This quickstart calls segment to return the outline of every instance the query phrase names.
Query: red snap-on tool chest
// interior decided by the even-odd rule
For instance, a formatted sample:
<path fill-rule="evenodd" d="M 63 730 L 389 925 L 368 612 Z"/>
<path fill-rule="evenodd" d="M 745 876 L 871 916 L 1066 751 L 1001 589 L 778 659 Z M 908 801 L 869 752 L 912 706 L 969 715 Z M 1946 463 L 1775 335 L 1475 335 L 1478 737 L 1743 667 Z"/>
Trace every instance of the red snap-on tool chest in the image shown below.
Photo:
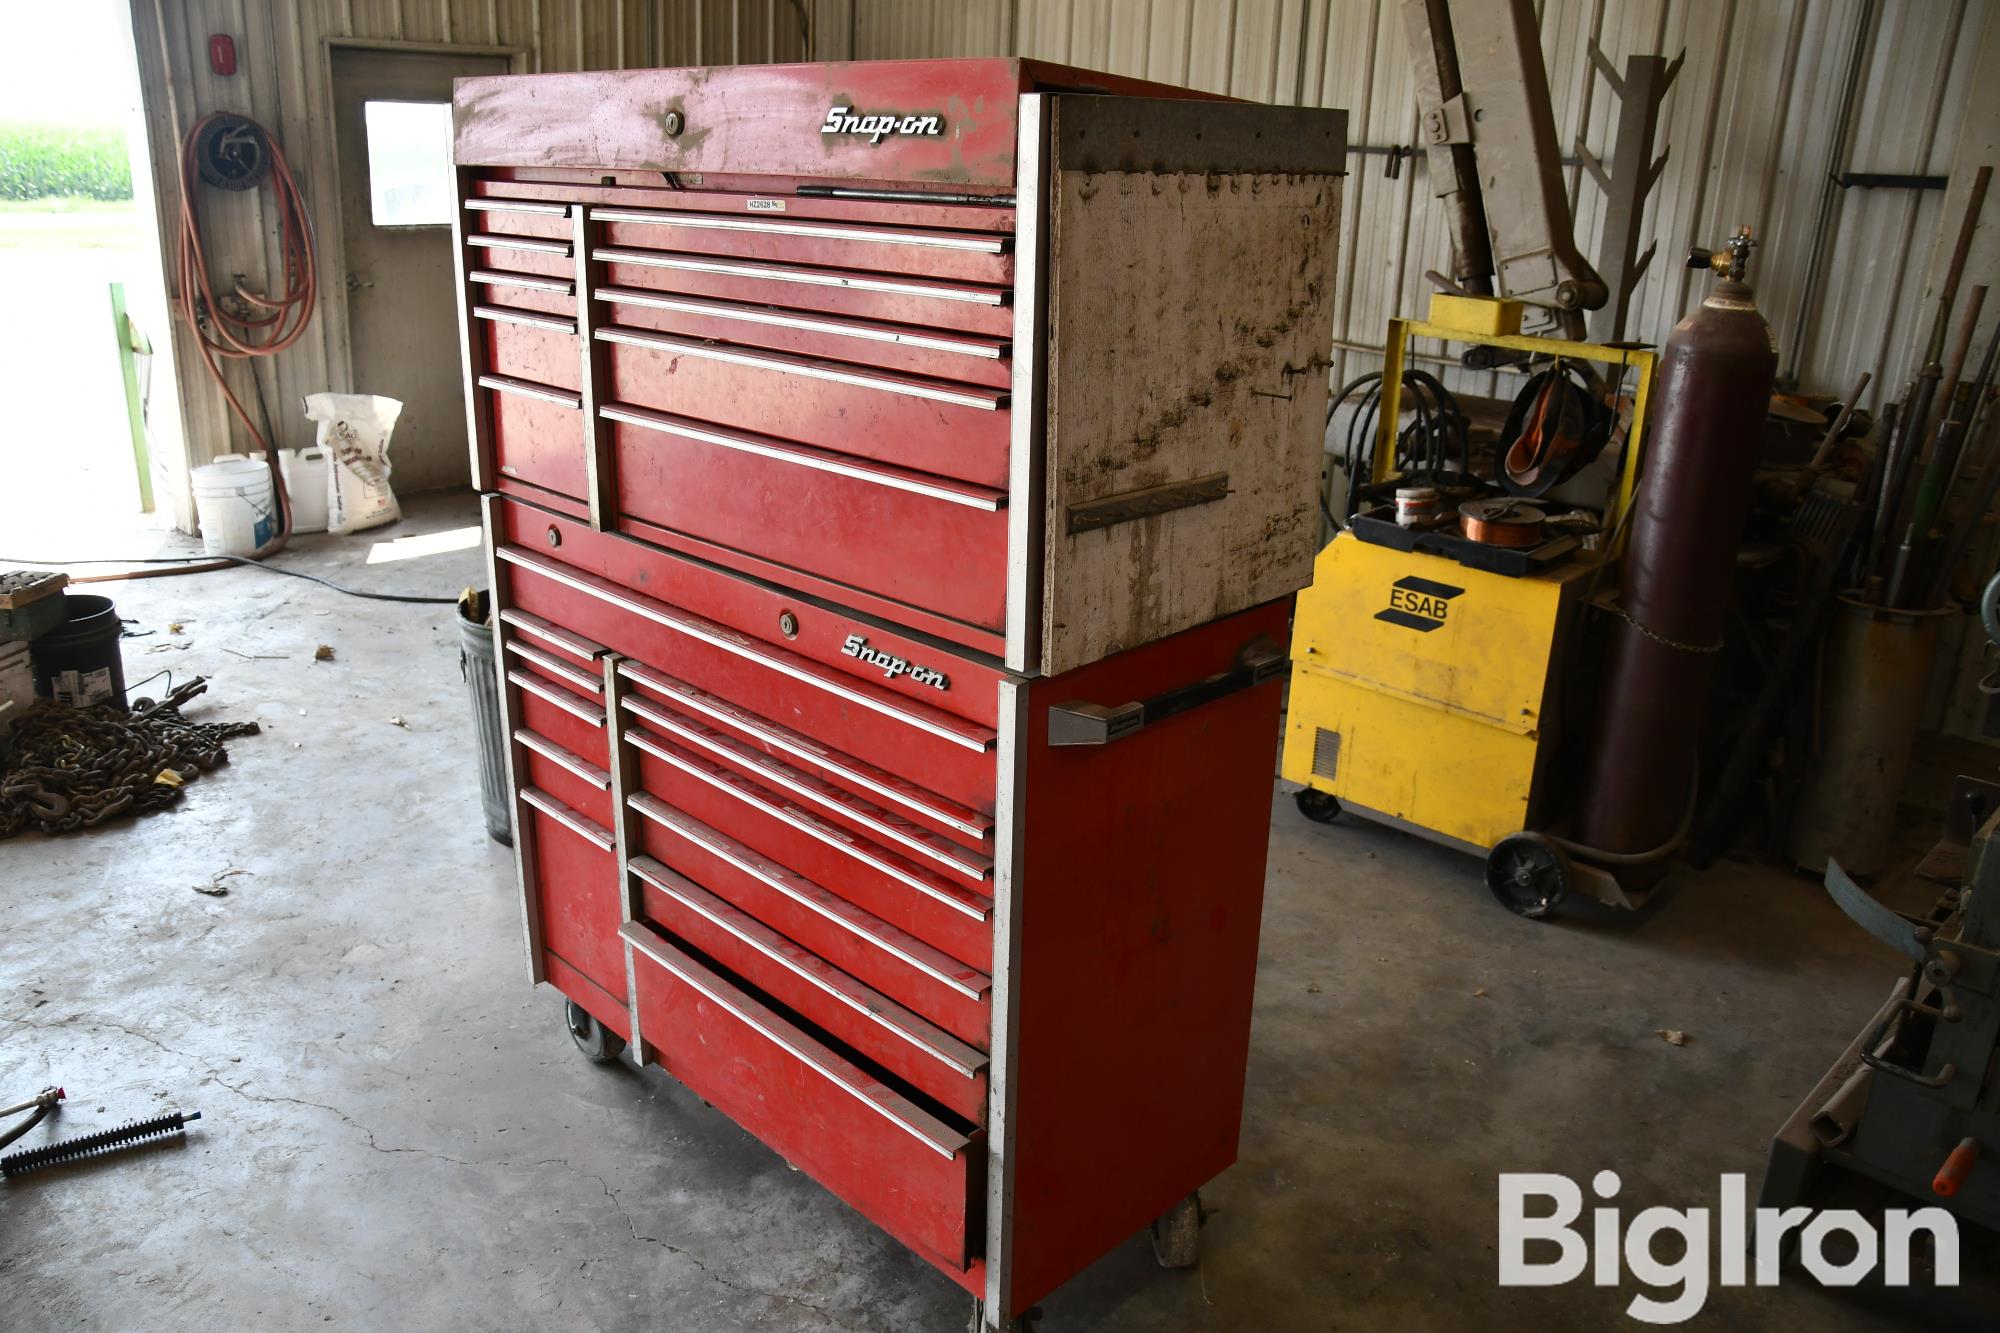
<path fill-rule="evenodd" d="M 1037 62 L 991 59 L 463 79 L 456 92 L 458 286 L 475 484 L 483 493 L 531 974 L 561 990 L 585 1050 L 659 1065 L 972 1293 L 996 1329 L 1133 1233 L 1151 1227 L 1164 1262 L 1191 1261 L 1198 1187 L 1234 1161 L 1241 1116 L 1289 594 L 1311 579 L 1345 113 L 1241 104 Z"/>

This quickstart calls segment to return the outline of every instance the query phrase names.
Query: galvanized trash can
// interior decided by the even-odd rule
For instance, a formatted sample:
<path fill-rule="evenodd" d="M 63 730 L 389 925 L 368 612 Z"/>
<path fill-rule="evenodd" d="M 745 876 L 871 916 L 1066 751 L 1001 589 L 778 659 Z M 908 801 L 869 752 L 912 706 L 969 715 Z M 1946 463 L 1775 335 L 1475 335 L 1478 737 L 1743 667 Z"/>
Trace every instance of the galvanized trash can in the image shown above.
<path fill-rule="evenodd" d="M 490 620 L 489 594 L 481 590 L 459 601 L 458 614 L 461 639 L 460 665 L 470 698 L 477 733 L 481 794 L 489 837 L 508 847 L 513 844 L 512 809 L 503 749 L 503 714 L 498 692 L 495 657 L 496 631 Z"/>

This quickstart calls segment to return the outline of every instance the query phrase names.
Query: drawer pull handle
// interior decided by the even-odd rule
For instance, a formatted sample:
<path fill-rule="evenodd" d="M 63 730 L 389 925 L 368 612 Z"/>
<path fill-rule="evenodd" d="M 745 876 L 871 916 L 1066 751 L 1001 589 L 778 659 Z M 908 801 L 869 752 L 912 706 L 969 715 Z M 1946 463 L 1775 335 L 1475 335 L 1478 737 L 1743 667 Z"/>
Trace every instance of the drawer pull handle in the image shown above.
<path fill-rule="evenodd" d="M 572 205 L 562 202 L 510 199 L 490 197 L 477 197 L 464 200 L 464 207 L 473 211 L 529 214 L 567 218 L 571 216 Z"/>
<path fill-rule="evenodd" d="M 1108 706 L 1077 700 L 1049 708 L 1048 743 L 1051 747 L 1102 746 L 1153 724 L 1201 705 L 1278 679 L 1288 666 L 1284 651 L 1267 636 L 1260 636 L 1240 649 L 1235 667 L 1143 700 Z"/>
<path fill-rule="evenodd" d="M 609 304 L 637 306 L 950 353 L 996 362 L 1006 354 L 1006 340 L 905 328 L 900 326 L 805 314 L 780 309 L 742 305 L 738 303 L 614 286 L 596 289 L 596 297 Z"/>
<path fill-rule="evenodd" d="M 609 651 L 605 647 L 532 614 L 510 607 L 499 612 L 501 622 L 542 641 L 587 663 L 594 663 Z"/>
<path fill-rule="evenodd" d="M 945 402 L 984 411 L 1004 410 L 1009 400 L 1008 392 L 839 368 L 839 363 L 828 363 L 782 353 L 750 352 L 729 344 L 717 344 L 615 324 L 597 331 L 599 340 L 844 384 L 909 397 Z"/>
<path fill-rule="evenodd" d="M 543 699 L 600 729 L 605 725 L 605 714 L 603 709 L 527 672 L 509 669 L 506 678 L 512 684 Z"/>
<path fill-rule="evenodd" d="M 468 246 L 491 250 L 512 250 L 524 252 L 553 254 L 566 258 L 573 257 L 573 246 L 571 242 L 498 234 L 480 234 L 466 237 L 465 242 Z"/>
<path fill-rule="evenodd" d="M 627 679 L 668 698 L 681 707 L 756 737 L 759 741 L 836 776 L 842 781 L 924 816 L 974 839 L 988 839 L 993 825 L 989 817 L 949 803 L 881 769 L 820 744 L 636 661 L 621 659 L 618 672 Z M 641 697 L 626 697 L 625 708 L 649 722 L 666 715 Z"/>
<path fill-rule="evenodd" d="M 536 399 L 574 410 L 581 409 L 581 397 L 578 393 L 518 378 L 494 374 L 481 374 L 476 382 L 482 387 L 505 393 Z"/>
<path fill-rule="evenodd" d="M 559 801 L 535 788 L 523 788 L 520 793 L 522 800 L 605 851 L 615 850 L 615 839 L 611 833 Z"/>
<path fill-rule="evenodd" d="M 504 649 L 544 673 L 552 676 L 588 694 L 602 695 L 603 679 L 513 638 L 505 638 Z"/>
<path fill-rule="evenodd" d="M 659 625 L 906 725 L 980 754 L 993 749 L 996 733 L 929 706 L 905 703 L 900 697 L 858 680 L 851 683 L 810 659 L 786 650 L 759 651 L 747 636 L 626 590 L 600 577 L 578 571 L 521 548 L 505 547 L 496 552 L 498 558 Z"/>
<path fill-rule="evenodd" d="M 664 732 L 675 741 L 699 750 L 724 766 L 746 772 L 756 780 L 836 812 L 886 840 L 936 863 L 981 886 L 991 873 L 992 862 L 898 818 L 825 781 L 800 773 L 750 746 L 744 745 L 702 724 L 642 699 L 625 698 L 626 709 Z M 839 848 L 932 896 L 943 896 L 937 890 L 903 875 L 844 843 Z M 990 904 L 982 897 L 977 904 L 948 898 L 949 906 L 986 921 Z M 630 733 L 635 743 L 655 739 L 640 731 Z M 786 818 L 775 809 L 766 811 L 775 817 Z"/>
<path fill-rule="evenodd" d="M 998 234 L 882 230 L 868 227 L 803 221 L 779 222 L 724 215 L 653 210 L 591 207 L 587 214 L 592 221 L 650 224 L 706 230 L 716 230 L 945 249 L 997 255 L 1005 253 L 1011 244 L 1011 237 Z"/>
<path fill-rule="evenodd" d="M 1005 504 L 1007 493 L 888 465 L 873 464 L 831 451 L 779 443 L 766 437 L 719 430 L 656 411 L 613 402 L 598 409 L 601 417 L 634 427 L 746 453 L 989 512 L 998 512 Z"/>
<path fill-rule="evenodd" d="M 610 774 L 570 751 L 526 728 L 516 728 L 512 737 L 526 748 L 535 752 L 600 790 L 609 791 L 611 787 Z"/>
<path fill-rule="evenodd" d="M 507 271 L 479 269 L 468 273 L 468 282 L 475 284 L 510 287 L 554 293 L 572 297 L 575 292 L 575 284 L 573 280 Z"/>
<path fill-rule="evenodd" d="M 521 310 L 502 306 L 478 305 L 472 308 L 476 318 L 493 322 L 511 323 L 531 327 L 546 329 L 572 335 L 578 330 L 575 318 Z"/>
<path fill-rule="evenodd" d="M 863 275 L 841 270 L 731 261 L 692 256 L 676 252 L 599 246 L 590 252 L 591 258 L 601 262 L 618 263 L 777 282 L 927 298 L 998 307 L 1008 303 L 1008 289 L 1001 287 L 961 287 L 935 280 Z"/>
<path fill-rule="evenodd" d="M 834 1086 L 947 1160 L 955 1160 L 973 1141 L 904 1099 L 844 1059 L 775 1016 L 769 1010 L 720 980 L 648 928 L 629 922 L 620 927 L 620 936 L 634 949 L 706 999 L 789 1054 Z"/>
<path fill-rule="evenodd" d="M 988 908 L 948 893 L 860 845 L 858 840 L 849 840 L 801 808 L 775 804 L 760 797 L 754 783 L 717 764 L 699 760 L 647 732 L 635 729 L 627 732 L 626 739 L 642 751 L 772 819 L 780 821 L 911 889 L 984 923 L 991 918 Z"/>
<path fill-rule="evenodd" d="M 641 879 L 750 948 L 962 1076 L 972 1078 L 989 1065 L 987 1056 L 826 962 L 650 857 L 632 857 L 629 869 Z"/>
<path fill-rule="evenodd" d="M 965 998 L 981 1002 L 992 985 L 989 978 L 850 903 L 818 885 L 766 859 L 745 846 L 648 793 L 640 792 L 627 798 L 630 809 L 686 839 L 751 878 Z"/>

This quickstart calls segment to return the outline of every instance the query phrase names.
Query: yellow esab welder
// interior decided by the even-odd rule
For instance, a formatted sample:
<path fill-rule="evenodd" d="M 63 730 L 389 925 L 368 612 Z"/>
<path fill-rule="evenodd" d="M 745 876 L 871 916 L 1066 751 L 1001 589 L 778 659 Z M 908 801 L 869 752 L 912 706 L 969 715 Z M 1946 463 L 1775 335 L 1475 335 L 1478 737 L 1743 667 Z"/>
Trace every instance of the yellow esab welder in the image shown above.
<path fill-rule="evenodd" d="M 1552 818 L 1549 778 L 1585 604 L 1614 551 L 1637 476 L 1656 355 L 1649 350 L 1520 336 L 1512 302 L 1438 297 L 1430 321 L 1391 320 L 1369 491 L 1394 489 L 1406 345 L 1419 337 L 1552 361 L 1595 363 L 1635 377 L 1620 468 L 1591 541 L 1546 520 L 1545 505 L 1474 485 L 1403 488 L 1396 495 L 1403 522 L 1386 503 L 1358 510 L 1317 556 L 1314 583 L 1297 596 L 1282 776 L 1305 787 L 1296 795 L 1301 812 L 1324 823 L 1345 810 L 1488 858 L 1488 882 L 1503 903 L 1526 916 L 1544 916 L 1571 889 L 1629 908 L 1636 898 L 1608 874 L 1572 859 L 1546 830 Z"/>

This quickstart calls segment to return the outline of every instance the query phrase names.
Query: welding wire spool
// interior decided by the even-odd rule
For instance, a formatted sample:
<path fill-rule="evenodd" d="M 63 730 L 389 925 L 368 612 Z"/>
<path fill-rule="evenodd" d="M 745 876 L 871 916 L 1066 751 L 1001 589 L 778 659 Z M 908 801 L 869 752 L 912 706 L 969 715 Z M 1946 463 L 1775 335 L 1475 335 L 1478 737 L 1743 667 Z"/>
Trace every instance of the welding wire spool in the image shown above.
<path fill-rule="evenodd" d="M 1486 545 L 1511 548 L 1527 548 L 1537 546 L 1543 541 L 1546 516 L 1541 508 L 1517 499 L 1482 499 L 1465 502 L 1459 508 L 1461 532 L 1467 539 Z"/>

